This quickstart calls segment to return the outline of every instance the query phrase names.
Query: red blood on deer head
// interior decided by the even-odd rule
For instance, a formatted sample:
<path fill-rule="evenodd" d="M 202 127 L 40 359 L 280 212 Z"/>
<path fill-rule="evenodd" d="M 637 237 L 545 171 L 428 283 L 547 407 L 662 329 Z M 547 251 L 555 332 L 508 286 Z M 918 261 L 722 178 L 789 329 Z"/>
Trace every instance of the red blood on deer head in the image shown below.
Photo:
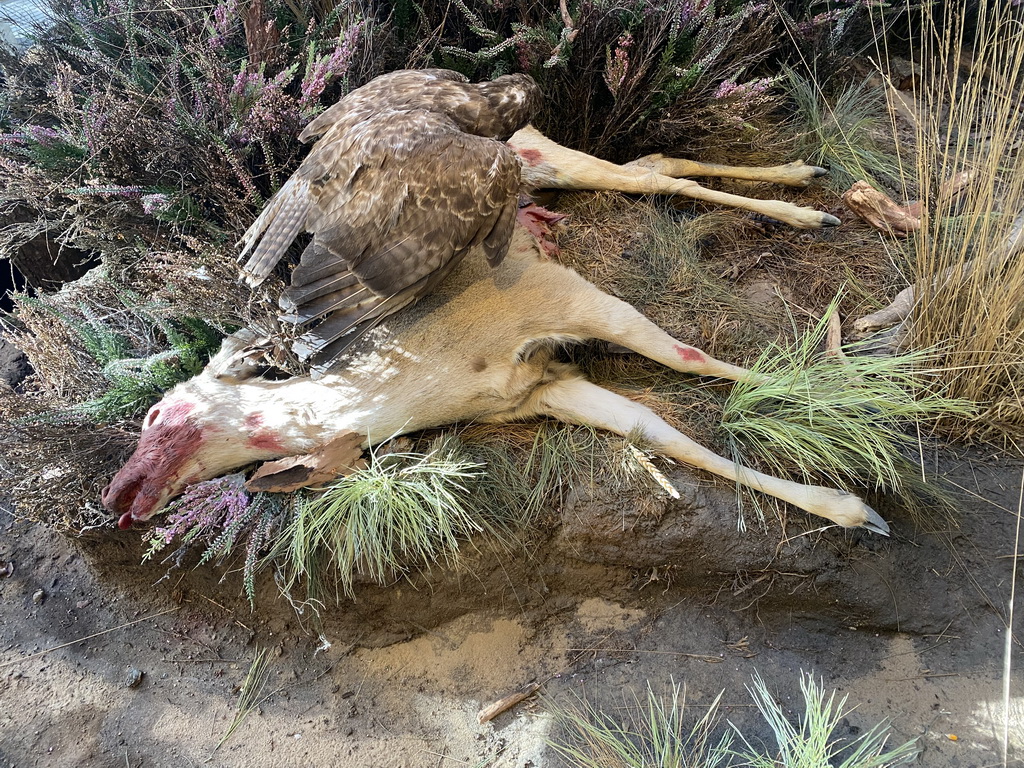
<path fill-rule="evenodd" d="M 168 500 L 179 491 L 195 468 L 195 456 L 206 439 L 205 430 L 188 417 L 195 408 L 194 403 L 163 401 L 149 411 L 139 444 L 135 452 L 102 492 L 102 502 L 105 508 L 119 516 L 118 526 L 123 529 L 129 528 L 133 521 L 146 520 Z"/>

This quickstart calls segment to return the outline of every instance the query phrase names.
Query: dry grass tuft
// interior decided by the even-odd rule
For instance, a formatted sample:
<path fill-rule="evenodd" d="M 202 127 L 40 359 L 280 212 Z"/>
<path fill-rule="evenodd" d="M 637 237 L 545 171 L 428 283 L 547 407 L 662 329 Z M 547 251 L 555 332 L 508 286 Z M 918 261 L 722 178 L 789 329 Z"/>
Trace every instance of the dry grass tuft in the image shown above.
<path fill-rule="evenodd" d="M 110 524 L 109 514 L 97 507 L 102 487 L 133 451 L 138 439 L 136 432 L 114 426 L 98 426 L 80 415 L 55 413 L 37 402 L 0 390 L 0 470 L 5 478 L 5 489 L 15 501 L 18 512 L 27 518 L 40 521 L 62 533 L 77 534 L 90 527 Z"/>
<path fill-rule="evenodd" d="M 726 356 L 739 349 L 752 347 L 757 343 L 745 335 L 755 326 L 754 315 L 721 275 L 723 267 L 707 263 L 722 244 L 734 240 L 743 220 L 737 212 L 719 211 L 695 215 L 644 199 L 633 199 L 617 193 L 564 195 L 558 208 L 572 215 L 572 223 L 560 239 L 561 261 L 581 273 L 605 291 L 633 305 L 655 323 L 680 340 L 706 349 L 710 354 Z"/>
<path fill-rule="evenodd" d="M 1020 255 L 1024 222 L 1024 112 L 1020 109 L 1024 68 L 1024 36 L 1020 33 L 1024 8 L 1006 2 L 945 6 L 945 12 L 929 4 L 922 9 L 922 29 L 915 54 L 925 73 L 918 96 L 924 107 L 917 128 L 917 182 L 921 195 L 923 225 L 915 237 L 917 302 L 913 316 L 913 343 L 919 347 L 941 346 L 945 351 L 940 367 L 951 395 L 972 400 L 983 406 L 979 418 L 957 425 L 957 434 L 968 438 L 1017 440 L 1024 437 L 1024 262 Z M 966 171 L 974 179 L 959 196 L 941 195 L 940 184 Z"/>

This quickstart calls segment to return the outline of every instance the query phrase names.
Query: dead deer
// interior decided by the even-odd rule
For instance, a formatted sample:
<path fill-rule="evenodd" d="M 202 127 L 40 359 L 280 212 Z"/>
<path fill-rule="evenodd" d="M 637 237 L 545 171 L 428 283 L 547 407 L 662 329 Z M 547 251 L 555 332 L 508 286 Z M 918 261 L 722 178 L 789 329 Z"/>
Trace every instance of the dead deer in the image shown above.
<path fill-rule="evenodd" d="M 884 520 L 858 497 L 842 490 L 798 483 L 742 467 L 687 438 L 646 407 L 585 380 L 574 367 L 557 359 L 558 346 L 587 339 L 600 339 L 625 347 L 682 373 L 748 381 L 754 374 L 675 340 L 626 303 L 607 294 L 571 270 L 543 257 L 533 236 L 517 224 L 505 261 L 493 269 L 482 259 L 464 258 L 434 293 L 390 317 L 355 342 L 326 376 L 273 380 L 260 377 L 244 351 L 255 336 L 246 330 L 231 336 L 200 375 L 176 387 L 146 415 L 138 448 L 103 493 L 103 502 L 124 528 L 153 516 L 186 486 L 255 462 L 308 453 L 349 431 L 360 434 L 366 447 L 404 433 L 461 422 L 500 423 L 542 417 L 604 429 L 623 436 L 639 434 L 657 452 L 781 499 L 842 526 L 861 526 L 884 535 L 889 529 Z M 654 157 L 621 167 L 560 147 L 529 127 L 515 135 L 511 143 L 523 158 L 527 183 L 537 186 L 581 187 L 691 196 L 732 205 L 738 200 L 665 175 L 680 172 L 727 173 L 731 170 Z M 784 203 L 741 199 L 742 206 L 806 228 L 834 222 L 828 215 Z M 802 186 L 824 171 L 795 162 L 776 169 L 737 169 L 736 174 Z"/>

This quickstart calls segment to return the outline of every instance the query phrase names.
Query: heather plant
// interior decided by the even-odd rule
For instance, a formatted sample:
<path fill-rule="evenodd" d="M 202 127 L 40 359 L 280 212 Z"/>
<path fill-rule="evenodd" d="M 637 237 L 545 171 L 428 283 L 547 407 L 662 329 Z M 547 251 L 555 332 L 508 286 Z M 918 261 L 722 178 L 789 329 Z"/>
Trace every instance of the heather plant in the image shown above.
<path fill-rule="evenodd" d="M 706 102 L 727 82 L 755 93 L 778 71 L 778 64 L 815 56 L 822 35 L 830 35 L 836 50 L 851 28 L 889 4 L 859 0 L 840 5 L 803 0 L 780 4 L 732 0 L 673 0 L 657 4 L 650 1 L 519 4 L 476 0 L 396 2 L 386 47 L 406 51 L 408 64 L 450 67 L 479 80 L 518 70 L 533 74 L 547 97 L 543 113 L 536 121 L 541 129 L 560 143 L 614 159 L 633 159 L 637 152 L 674 150 L 696 144 L 709 135 L 722 140 L 721 131 L 748 132 L 743 120 L 722 126 Z"/>
<path fill-rule="evenodd" d="M 90 255 L 104 265 L 66 295 L 18 297 L 12 335 L 29 356 L 36 372 L 19 398 L 21 411 L 39 417 L 76 411 L 87 420 L 107 424 L 136 416 L 167 387 L 198 372 L 216 341 L 213 329 L 245 324 L 273 330 L 275 307 L 238 286 L 232 244 L 261 205 L 299 161 L 300 147 L 294 137 L 304 123 L 359 80 L 370 22 L 355 3 L 336 4 L 328 14 L 301 19 L 288 8 L 257 1 L 239 5 L 230 0 L 211 9 L 180 2 L 80 2 L 54 3 L 51 26 L 37 33 L 36 44 L 23 54 L 2 53 L 5 78 L 0 94 L 0 252 L 13 254 L 41 234 L 60 251 Z M 28 428 L 5 426 L 3 437 L 25 441 L 17 452 L 22 489 L 46 486 L 29 478 L 48 469 Z M 112 473 L 117 456 L 111 455 L 107 466 L 86 462 L 69 470 L 81 479 L 61 486 L 74 494 L 92 487 L 91 476 Z M 84 497 L 34 510 L 27 495 L 24 513 L 48 515 L 51 509 L 81 507 Z"/>
<path fill-rule="evenodd" d="M 53 25 L 27 54 L 3 62 L 9 80 L 4 87 L 0 143 L 0 213 L 18 205 L 44 224 L 49 238 L 129 267 L 153 249 L 194 251 L 186 236 L 198 232 L 228 259 L 231 239 L 251 220 L 254 211 L 298 162 L 298 145 L 293 138 L 304 123 L 322 109 L 323 98 L 332 99 L 349 87 L 348 77 L 357 60 L 367 22 L 352 8 L 337 33 L 310 21 L 303 35 L 292 33 L 294 25 L 272 17 L 260 0 L 239 11 L 231 1 L 206 12 L 181 2 L 157 3 L 145 1 L 128 5 L 71 2 L 53 7 Z M 8 248 L 17 249 L 33 232 L 7 227 L 2 236 Z M 337 28 L 340 6 L 328 28 Z"/>
<path fill-rule="evenodd" d="M 198 565 L 214 560 L 222 561 L 237 551 L 243 552 L 242 574 L 244 591 L 252 605 L 255 595 L 255 578 L 267 561 L 265 555 L 274 545 L 275 535 L 284 525 L 286 506 L 273 496 L 266 494 L 251 494 L 245 491 L 245 475 L 237 473 L 189 486 L 183 495 L 168 508 L 166 525 L 155 528 L 150 535 L 148 548 L 143 559 L 150 559 L 173 544 L 177 545 L 168 558 L 180 565 L 185 555 L 196 547 L 202 550 Z"/>
<path fill-rule="evenodd" d="M 222 332 L 200 318 L 191 317 L 175 318 L 164 316 L 158 306 L 144 302 L 136 295 L 122 290 L 115 294 L 120 306 L 113 308 L 103 308 L 83 302 L 66 308 L 50 297 L 18 295 L 17 303 L 25 316 L 60 324 L 69 332 L 67 346 L 77 346 L 83 353 L 77 367 L 81 374 L 90 374 L 92 387 L 79 387 L 77 401 L 70 404 L 71 409 L 99 423 L 123 421 L 141 415 L 171 387 L 198 374 L 219 346 Z M 111 322 L 110 315 L 124 314 L 129 318 Z"/>
<path fill-rule="evenodd" d="M 170 348 L 146 357 L 131 357 L 127 355 L 110 359 L 103 365 L 102 373 L 110 385 L 99 397 L 78 405 L 78 409 L 98 422 L 116 421 L 140 416 L 168 390 L 178 383 L 199 374 L 219 345 L 222 334 L 198 318 L 183 318 L 159 323 Z M 99 326 L 101 335 L 109 335 L 109 329 Z"/>

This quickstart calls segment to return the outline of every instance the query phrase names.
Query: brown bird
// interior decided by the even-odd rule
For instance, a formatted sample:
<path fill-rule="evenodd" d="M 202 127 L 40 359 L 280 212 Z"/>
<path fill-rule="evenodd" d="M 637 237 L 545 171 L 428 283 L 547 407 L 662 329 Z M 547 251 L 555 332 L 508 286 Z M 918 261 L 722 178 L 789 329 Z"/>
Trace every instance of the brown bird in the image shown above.
<path fill-rule="evenodd" d="M 540 90 L 529 75 L 508 75 L 476 85 L 452 70 L 400 70 L 375 79 L 350 93 L 307 125 L 298 138 L 304 142 L 319 137 L 306 159 L 275 195 L 242 238 L 240 259 L 251 253 L 242 270 L 251 286 L 260 283 L 270 274 L 300 231 L 314 234 L 281 299 L 284 319 L 301 325 L 323 319 L 295 344 L 298 354 L 323 369 L 354 340 L 384 318 L 429 293 L 474 246 L 481 246 L 490 265 L 498 265 L 507 252 L 516 217 L 520 187 L 521 160 L 504 141 L 530 121 L 540 105 Z"/>

